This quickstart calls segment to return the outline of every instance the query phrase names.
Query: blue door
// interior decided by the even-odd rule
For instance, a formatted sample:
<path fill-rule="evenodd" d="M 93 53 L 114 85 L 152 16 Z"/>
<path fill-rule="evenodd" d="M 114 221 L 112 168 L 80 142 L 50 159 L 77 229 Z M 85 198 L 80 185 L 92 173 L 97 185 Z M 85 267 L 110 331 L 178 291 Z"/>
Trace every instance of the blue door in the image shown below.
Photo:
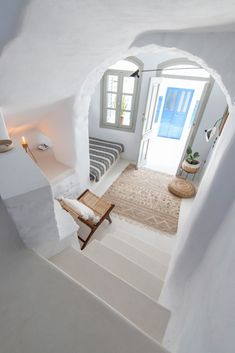
<path fill-rule="evenodd" d="M 191 103 L 194 92 L 194 90 L 192 89 L 177 88 L 173 87 L 168 87 L 167 90 L 163 110 L 161 118 L 160 125 L 158 132 L 158 136 L 167 138 L 176 139 L 180 139 L 182 134 L 183 129 L 186 121 L 187 116 Z"/>

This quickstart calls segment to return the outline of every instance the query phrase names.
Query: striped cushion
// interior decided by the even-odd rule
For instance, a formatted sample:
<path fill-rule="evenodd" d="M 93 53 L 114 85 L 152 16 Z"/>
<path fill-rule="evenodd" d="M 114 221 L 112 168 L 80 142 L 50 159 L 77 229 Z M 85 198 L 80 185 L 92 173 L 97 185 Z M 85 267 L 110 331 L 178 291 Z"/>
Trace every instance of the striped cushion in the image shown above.
<path fill-rule="evenodd" d="M 110 167 L 119 157 L 120 153 L 124 151 L 124 147 L 123 144 L 118 143 L 99 139 L 91 137 L 89 139 L 90 162 L 90 180 L 95 181 L 99 181 L 101 177 L 105 174 Z"/>

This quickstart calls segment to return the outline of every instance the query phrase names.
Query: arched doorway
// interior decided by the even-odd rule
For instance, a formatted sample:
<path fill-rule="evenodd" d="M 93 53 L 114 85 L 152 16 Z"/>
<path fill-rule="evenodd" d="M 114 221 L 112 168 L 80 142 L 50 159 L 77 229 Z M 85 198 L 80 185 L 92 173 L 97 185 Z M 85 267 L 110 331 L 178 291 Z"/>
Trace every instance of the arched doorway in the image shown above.
<path fill-rule="evenodd" d="M 89 135 L 95 135 L 99 138 L 127 144 L 123 157 L 135 163 L 140 167 L 147 154 L 155 161 L 146 165 L 152 169 L 174 175 L 180 173 L 180 167 L 188 145 L 192 146 L 195 152 L 200 145 L 201 163 L 202 167 L 196 179 L 200 180 L 205 170 L 204 166 L 208 161 L 217 136 L 208 143 L 204 135 L 204 130 L 213 126 L 214 122 L 221 117 L 226 107 L 226 100 L 217 82 L 214 87 L 214 81 L 210 74 L 199 64 L 194 61 L 182 56 L 180 52 L 172 55 L 170 50 L 166 50 L 162 60 L 157 63 L 155 72 L 151 72 L 146 75 L 145 70 L 151 68 L 149 63 L 144 63 L 142 53 L 122 59 L 109 66 L 105 72 L 99 86 L 95 91 L 96 98 L 92 97 L 89 116 Z M 152 102 L 150 122 L 151 132 L 154 142 L 148 147 L 149 133 L 146 140 L 142 130 L 142 138 L 139 156 L 137 161 L 139 145 L 141 137 L 141 131 L 144 127 L 143 115 L 148 114 L 147 90 L 149 85 L 149 96 L 153 83 L 158 80 L 162 82 L 160 90 L 155 89 L 155 96 L 151 96 Z M 216 90 L 212 102 L 208 105 L 213 105 L 216 99 L 218 104 L 218 94 L 224 106 L 215 114 L 211 114 L 211 110 L 206 112 L 207 119 L 202 119 L 212 88 Z M 131 92 L 127 93 L 123 92 L 124 79 L 132 82 Z M 170 130 L 161 118 L 170 118 L 173 123 Z M 127 96 L 129 100 L 129 106 L 122 110 L 126 117 L 121 117 L 121 112 Z M 141 77 L 130 77 L 138 68 Z M 175 99 L 175 107 L 168 112 L 167 108 L 171 101 L 172 105 Z M 151 49 L 144 54 L 150 55 L 155 52 Z M 110 85 L 114 86 L 114 91 L 109 91 Z M 194 145 L 195 138 L 197 143 Z M 180 120 L 180 125 L 177 120 Z M 200 130 L 197 136 L 198 129 Z"/>
<path fill-rule="evenodd" d="M 211 77 L 209 73 L 196 63 L 185 58 L 177 58 L 175 59 L 167 60 L 159 64 L 156 69 L 156 75 L 151 76 L 148 97 L 145 114 L 146 123 L 143 127 L 143 131 L 138 164 L 139 167 L 144 165 L 155 170 L 174 175 L 179 173 L 181 164 L 186 152 L 187 146 L 193 146 L 194 140 L 203 117 L 205 124 L 211 125 L 210 118 L 204 112 L 210 96 L 214 81 Z M 209 148 L 205 147 L 201 157 L 204 164 Z M 226 102 L 222 91 L 220 97 L 223 106 L 220 110 L 225 108 Z M 215 97 L 211 97 L 210 99 L 215 103 Z M 201 139 L 204 146 L 207 143 Z M 203 136 L 203 131 L 198 132 Z M 195 148 L 199 148 L 196 143 Z"/>

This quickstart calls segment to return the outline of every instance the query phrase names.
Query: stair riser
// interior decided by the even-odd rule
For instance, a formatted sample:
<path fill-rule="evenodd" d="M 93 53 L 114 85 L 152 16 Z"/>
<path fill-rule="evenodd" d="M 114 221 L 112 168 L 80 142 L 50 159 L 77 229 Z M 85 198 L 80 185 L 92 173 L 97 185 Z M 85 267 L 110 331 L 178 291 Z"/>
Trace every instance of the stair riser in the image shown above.
<path fill-rule="evenodd" d="M 102 241 L 103 244 L 115 252 L 123 256 L 138 265 L 151 274 L 164 281 L 167 271 L 167 267 L 150 257 L 149 257 L 137 249 L 117 238 L 110 235 L 107 235 Z"/>
<path fill-rule="evenodd" d="M 160 295 L 162 287 L 164 282 L 146 271 L 131 261 L 127 259 L 119 254 L 113 251 L 100 242 L 95 240 L 91 242 L 85 250 L 84 254 L 92 260 L 107 270 L 134 287 L 154 300 L 157 301 Z"/>
<path fill-rule="evenodd" d="M 170 315 L 169 311 L 143 294 L 139 292 L 134 288 L 130 286 L 89 259 L 84 255 L 73 249 L 69 249 L 51 259 L 54 264 L 55 264 L 65 272 L 106 302 L 132 322 L 142 330 L 151 336 L 161 343 Z"/>

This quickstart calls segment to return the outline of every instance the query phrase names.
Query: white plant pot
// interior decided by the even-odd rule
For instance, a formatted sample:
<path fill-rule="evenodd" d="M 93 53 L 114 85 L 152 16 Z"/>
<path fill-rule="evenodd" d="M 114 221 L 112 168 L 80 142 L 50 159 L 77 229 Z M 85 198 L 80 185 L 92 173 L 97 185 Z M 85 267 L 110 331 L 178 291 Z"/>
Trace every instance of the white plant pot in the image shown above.
<path fill-rule="evenodd" d="M 197 173 L 200 168 L 200 162 L 197 164 L 193 164 L 195 165 L 188 163 L 185 159 L 182 164 L 182 169 L 186 172 L 192 174 L 193 174 Z"/>

